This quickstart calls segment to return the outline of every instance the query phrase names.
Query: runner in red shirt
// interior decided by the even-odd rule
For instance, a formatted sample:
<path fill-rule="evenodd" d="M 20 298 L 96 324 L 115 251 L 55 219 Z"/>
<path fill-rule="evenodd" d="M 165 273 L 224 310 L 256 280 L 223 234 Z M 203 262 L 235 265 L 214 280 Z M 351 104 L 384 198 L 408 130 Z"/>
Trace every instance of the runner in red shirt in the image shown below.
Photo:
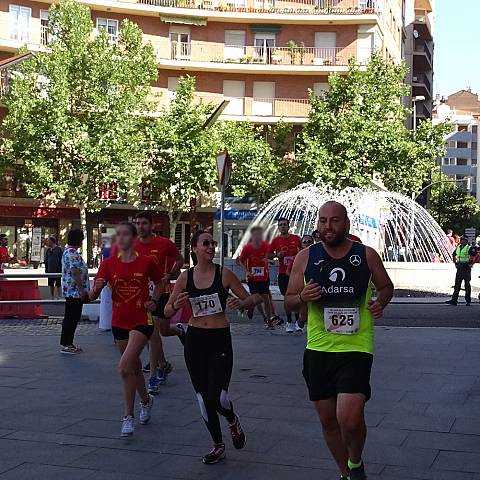
<path fill-rule="evenodd" d="M 267 328 L 274 329 L 273 320 L 272 303 L 270 291 L 269 267 L 267 257 L 270 246 L 268 242 L 264 240 L 262 227 L 256 226 L 250 230 L 251 239 L 249 243 L 245 245 L 237 262 L 243 266 L 246 271 L 246 277 L 249 288 L 250 294 L 260 294 L 264 303 L 257 306 L 266 324 Z"/>
<path fill-rule="evenodd" d="M 0 235 L 0 273 L 4 273 L 3 266 L 3 265 L 8 263 L 9 259 L 8 248 L 7 249 L 8 242 L 7 238 L 5 234 L 1 234 L 3 235 Z"/>
<path fill-rule="evenodd" d="M 287 290 L 289 278 L 287 274 L 287 270 L 288 266 L 295 256 L 301 249 L 301 239 L 296 235 L 289 233 L 290 223 L 288 219 L 281 217 L 278 221 L 278 228 L 281 234 L 274 238 L 271 243 L 268 257 L 271 259 L 278 258 L 279 265 L 278 282 L 281 293 L 284 297 Z M 286 332 L 290 333 L 296 331 L 302 331 L 301 327 L 297 323 L 292 320 L 291 312 L 286 309 L 287 321 L 286 328 Z"/>
<path fill-rule="evenodd" d="M 166 360 L 160 335 L 167 336 L 178 336 L 182 342 L 185 334 L 183 328 L 170 325 L 170 320 L 165 318 L 164 309 L 170 295 L 170 282 L 179 272 L 184 263 L 184 259 L 173 242 L 169 239 L 153 235 L 153 219 L 150 212 L 144 211 L 136 214 L 136 223 L 138 230 L 138 238 L 135 244 L 135 249 L 138 253 L 152 257 L 162 278 L 162 290 L 157 307 L 153 314 L 155 330 L 150 339 L 150 360 L 149 365 L 145 366 L 144 371 L 150 372 L 149 387 L 149 393 L 158 395 L 159 385 L 166 383 L 168 375 L 173 369 L 172 365 Z"/>
<path fill-rule="evenodd" d="M 108 258 L 102 262 L 95 278 L 94 285 L 88 294 L 91 300 L 98 298 L 103 288 L 108 283 L 112 291 L 112 332 L 121 354 L 119 369 L 123 384 L 124 406 L 124 415 L 121 432 L 121 436 L 131 436 L 134 431 L 134 403 L 137 390 L 141 399 L 139 420 L 141 424 L 146 424 L 150 421 L 153 397 L 148 394 L 141 368 L 140 355 L 154 330 L 151 312 L 155 310 L 162 286 L 162 277 L 153 260 L 146 256 L 140 255 L 133 249 L 137 234 L 135 225 L 129 222 L 122 222 L 117 228 L 118 255 Z M 149 300 L 149 281 L 153 281 L 155 285 L 152 297 Z"/>

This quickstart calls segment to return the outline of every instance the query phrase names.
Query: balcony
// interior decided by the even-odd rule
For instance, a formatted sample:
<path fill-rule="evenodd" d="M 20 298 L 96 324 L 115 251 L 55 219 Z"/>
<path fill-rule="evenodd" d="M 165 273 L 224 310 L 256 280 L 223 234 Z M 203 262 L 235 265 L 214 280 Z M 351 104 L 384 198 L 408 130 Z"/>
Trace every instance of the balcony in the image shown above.
<path fill-rule="evenodd" d="M 424 96 L 427 98 L 432 98 L 432 88 L 430 80 L 428 79 L 426 75 L 414 75 L 412 79 L 412 92 L 414 96 Z"/>
<path fill-rule="evenodd" d="M 374 15 L 378 13 L 378 6 L 376 0 L 136 0 L 136 3 L 164 8 L 181 9 L 187 9 L 205 11 L 212 11 L 226 13 L 249 14 L 312 15 Z"/>
<path fill-rule="evenodd" d="M 432 26 L 429 18 L 427 10 L 419 10 L 415 9 L 415 18 L 414 22 L 415 28 L 419 34 L 419 38 L 429 41 L 433 40 L 432 30 Z"/>
<path fill-rule="evenodd" d="M 421 72 L 432 70 L 433 66 L 433 59 L 432 54 L 428 45 L 425 41 L 421 40 L 416 40 L 414 46 L 414 55 L 413 59 L 414 63 L 414 71 L 423 71 Z"/>
<path fill-rule="evenodd" d="M 306 120 L 311 110 L 310 99 L 276 98 L 236 97 L 227 97 L 222 94 L 204 93 L 197 93 L 195 101 L 198 103 L 209 103 L 218 104 L 225 99 L 231 101 L 219 119 L 224 120 L 247 120 L 259 123 L 273 123 L 277 121 L 281 118 L 286 118 L 293 123 L 304 123 Z"/>
<path fill-rule="evenodd" d="M 348 47 L 322 48 L 297 46 L 292 47 L 237 46 L 203 42 L 181 43 L 173 42 L 166 47 L 157 50 L 157 60 L 161 66 L 173 68 L 183 68 L 187 66 L 196 70 L 222 70 L 234 72 L 242 72 L 250 70 L 259 73 L 270 73 L 274 71 L 289 73 L 297 72 L 308 74 L 315 72 L 327 72 L 335 70 L 345 70 L 350 61 L 354 60 L 362 64 L 368 63 L 373 53 L 371 49 L 362 50 Z"/>

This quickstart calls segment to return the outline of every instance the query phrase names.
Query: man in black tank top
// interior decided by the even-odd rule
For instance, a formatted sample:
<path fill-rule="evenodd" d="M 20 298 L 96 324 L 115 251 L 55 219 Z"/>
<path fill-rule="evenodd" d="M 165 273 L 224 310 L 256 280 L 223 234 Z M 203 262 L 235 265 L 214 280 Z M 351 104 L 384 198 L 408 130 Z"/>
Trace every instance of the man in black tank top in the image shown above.
<path fill-rule="evenodd" d="M 366 435 L 364 416 L 364 407 L 370 396 L 370 375 L 373 359 L 373 348 L 374 320 L 381 317 L 385 306 L 389 303 L 393 294 L 393 286 L 377 252 L 370 248 L 348 238 L 350 225 L 345 206 L 333 201 L 325 203 L 319 210 L 318 231 L 322 241 L 298 253 L 293 266 L 286 298 L 286 305 L 295 312 L 308 305 L 308 341 L 304 356 L 303 374 L 308 388 L 310 399 L 314 404 L 320 418 L 326 442 L 342 474 L 342 479 L 365 480 L 366 476 L 362 456 Z M 377 299 L 372 299 L 372 282 L 377 291 Z"/>

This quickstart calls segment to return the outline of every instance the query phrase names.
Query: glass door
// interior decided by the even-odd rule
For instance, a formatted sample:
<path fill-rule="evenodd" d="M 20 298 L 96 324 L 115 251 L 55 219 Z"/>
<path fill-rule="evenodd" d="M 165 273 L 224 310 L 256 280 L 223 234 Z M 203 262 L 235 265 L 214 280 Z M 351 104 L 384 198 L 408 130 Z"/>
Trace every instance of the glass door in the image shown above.
<path fill-rule="evenodd" d="M 179 32 L 170 32 L 171 58 L 173 60 L 186 60 L 190 59 L 191 54 L 190 33 L 186 32 L 183 33 Z"/>
<path fill-rule="evenodd" d="M 254 61 L 258 63 L 270 64 L 271 62 L 272 55 L 276 45 L 276 34 L 265 34 L 256 34 L 254 42 Z"/>

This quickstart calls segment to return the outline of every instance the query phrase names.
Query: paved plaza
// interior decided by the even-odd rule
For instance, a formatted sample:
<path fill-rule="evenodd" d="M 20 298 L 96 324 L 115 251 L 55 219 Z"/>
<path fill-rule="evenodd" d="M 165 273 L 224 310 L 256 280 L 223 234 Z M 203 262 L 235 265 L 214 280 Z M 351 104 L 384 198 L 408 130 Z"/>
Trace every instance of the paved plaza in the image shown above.
<path fill-rule="evenodd" d="M 289 336 L 280 331 L 266 332 L 259 324 L 233 325 L 236 359 L 231 395 L 248 435 L 247 447 L 242 451 L 234 451 L 227 437 L 227 461 L 215 466 L 203 466 L 199 459 L 210 447 L 210 440 L 199 414 L 177 339 L 166 339 L 166 349 L 176 369 L 156 400 L 151 425 L 137 428 L 134 440 L 119 439 L 121 408 L 120 386 L 115 369 L 117 354 L 110 335 L 98 331 L 95 324 L 81 324 L 77 341 L 85 350 L 84 354 L 72 357 L 59 355 L 58 341 L 59 325 L 55 320 L 41 323 L 4 321 L 0 327 L 0 480 L 98 479 L 103 480 L 177 479 L 288 480 L 338 480 L 338 474 L 322 439 L 317 418 L 307 399 L 301 372 L 301 360 L 304 343 L 303 335 Z M 467 480 L 480 479 L 480 376 L 480 329 L 377 327 L 377 353 L 373 375 L 373 398 L 367 409 L 369 436 L 366 452 L 369 480 L 399 480 L 413 479 Z"/>

